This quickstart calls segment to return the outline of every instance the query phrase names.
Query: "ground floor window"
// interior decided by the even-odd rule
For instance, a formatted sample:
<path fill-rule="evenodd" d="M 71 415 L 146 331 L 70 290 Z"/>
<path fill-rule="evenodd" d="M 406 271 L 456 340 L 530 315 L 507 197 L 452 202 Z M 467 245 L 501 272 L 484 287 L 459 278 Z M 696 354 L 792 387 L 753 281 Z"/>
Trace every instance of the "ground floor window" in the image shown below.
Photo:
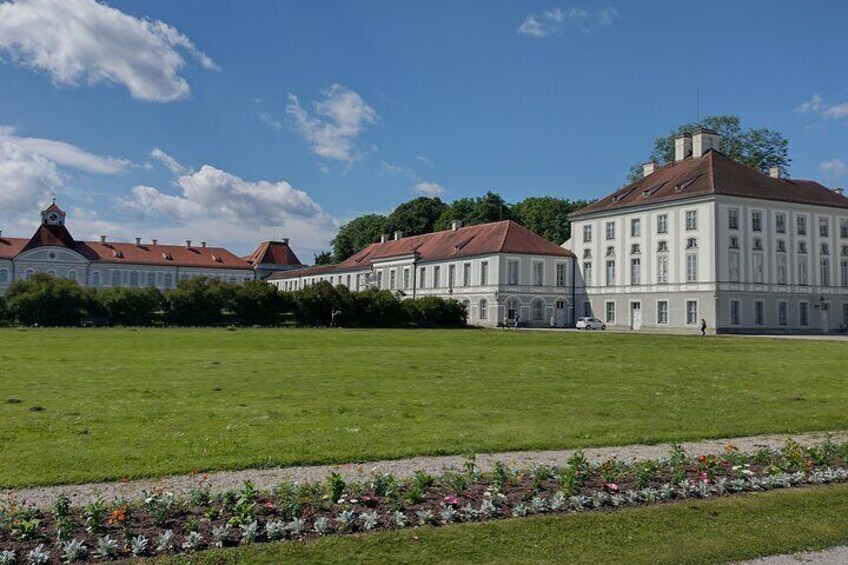
<path fill-rule="evenodd" d="M 690 325 L 694 325 L 698 323 L 698 305 L 697 301 L 686 301 L 686 323 Z"/>
<path fill-rule="evenodd" d="M 730 321 L 731 325 L 740 325 L 740 301 L 736 300 L 732 300 L 730 303 Z"/>
<path fill-rule="evenodd" d="M 799 302 L 799 322 L 800 326 L 809 326 L 809 302 Z"/>
<path fill-rule="evenodd" d="M 848 325 L 848 303 L 844 304 L 843 305 L 843 322 L 847 327 Z"/>
<path fill-rule="evenodd" d="M 668 324 L 668 301 L 657 301 L 657 323 L 663 325 Z"/>
<path fill-rule="evenodd" d="M 486 299 L 481 299 L 479 303 L 479 318 L 482 320 L 488 320 L 488 303 Z"/>
<path fill-rule="evenodd" d="M 509 320 L 514 320 L 519 313 L 519 305 L 517 299 L 509 299 L 507 302 L 507 316 Z"/>
<path fill-rule="evenodd" d="M 605 319 L 606 323 L 615 323 L 615 302 L 605 302 Z"/>
<path fill-rule="evenodd" d="M 765 325 L 764 312 L 764 302 L 760 301 L 754 302 L 754 317 L 756 325 Z"/>
<path fill-rule="evenodd" d="M 536 300 L 533 305 L 533 320 L 537 322 L 544 321 L 545 305 L 544 301 L 540 300 Z"/>
<path fill-rule="evenodd" d="M 582 316 L 585 317 L 591 317 L 592 314 L 591 303 L 587 301 L 583 302 L 582 309 Z"/>
<path fill-rule="evenodd" d="M 788 326 L 788 306 L 787 302 L 783 301 L 778 302 L 778 325 L 783 326 Z"/>

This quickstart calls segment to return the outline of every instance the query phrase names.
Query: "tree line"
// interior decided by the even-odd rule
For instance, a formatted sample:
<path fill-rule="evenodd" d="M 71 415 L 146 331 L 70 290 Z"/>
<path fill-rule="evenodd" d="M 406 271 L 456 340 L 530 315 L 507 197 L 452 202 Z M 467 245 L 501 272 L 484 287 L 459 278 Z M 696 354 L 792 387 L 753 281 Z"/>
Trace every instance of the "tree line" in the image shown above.
<path fill-rule="evenodd" d="M 14 282 L 0 299 L 0 325 L 67 327 L 87 325 L 132 326 L 287 326 L 400 327 L 456 327 L 465 325 L 466 315 L 464 307 L 456 301 L 432 297 L 406 299 L 389 291 L 370 290 L 354 294 L 344 286 L 334 287 L 325 281 L 295 292 L 285 293 L 262 281 L 250 281 L 242 285 L 235 285 L 204 277 L 179 281 L 176 288 L 162 292 L 154 287 L 140 288 L 83 288 L 75 281 L 37 273 L 31 279 Z"/>

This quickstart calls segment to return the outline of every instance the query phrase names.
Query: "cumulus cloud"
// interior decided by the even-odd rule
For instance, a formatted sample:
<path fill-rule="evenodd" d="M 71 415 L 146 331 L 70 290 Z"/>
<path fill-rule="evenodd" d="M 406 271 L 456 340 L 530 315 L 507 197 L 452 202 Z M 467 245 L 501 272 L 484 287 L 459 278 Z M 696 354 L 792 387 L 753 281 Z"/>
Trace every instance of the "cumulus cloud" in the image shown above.
<path fill-rule="evenodd" d="M 85 151 L 77 146 L 64 142 L 39 138 L 17 136 L 15 128 L 7 126 L 0 126 L 0 142 L 10 142 L 27 151 L 41 156 L 60 165 L 92 173 L 109 175 L 122 173 L 132 166 L 132 162 L 126 159 L 99 156 Z"/>
<path fill-rule="evenodd" d="M 0 221 L 4 222 L 17 221 L 22 214 L 31 214 L 49 201 L 51 194 L 60 189 L 64 183 L 63 176 L 54 162 L 13 142 L 0 140 Z"/>
<path fill-rule="evenodd" d="M 522 21 L 517 30 L 518 34 L 541 39 L 556 34 L 562 34 L 568 27 L 576 27 L 587 34 L 598 27 L 608 27 L 621 17 L 618 11 L 615 7 L 608 7 L 592 13 L 585 9 L 574 7 L 565 9 L 558 7 L 545 12 L 530 14 Z"/>
<path fill-rule="evenodd" d="M 181 164 L 175 159 L 157 147 L 152 150 L 150 154 L 150 157 L 158 161 L 170 171 L 174 176 L 179 176 L 192 173 L 192 169 Z"/>
<path fill-rule="evenodd" d="M 339 84 L 335 84 L 323 91 L 323 99 L 314 103 L 314 116 L 304 109 L 295 95 L 289 94 L 286 111 L 293 121 L 297 129 L 310 145 L 313 153 L 325 159 L 351 163 L 360 159 L 362 155 L 354 143 L 367 126 L 376 123 L 379 119 L 376 111 L 365 102 L 357 92 Z"/>
<path fill-rule="evenodd" d="M 838 159 L 831 159 L 820 164 L 819 168 L 822 173 L 835 177 L 840 177 L 846 175 L 848 172 L 848 164 Z"/>
<path fill-rule="evenodd" d="M 446 194 L 447 190 L 439 184 L 433 182 L 424 181 L 417 183 L 414 187 L 414 191 L 420 195 L 432 197 L 442 196 Z"/>
<path fill-rule="evenodd" d="M 0 4 L 0 49 L 10 53 L 14 63 L 47 73 L 56 84 L 76 85 L 83 81 L 91 83 L 108 82 L 124 85 L 133 97 L 142 100 L 162 102 L 182 99 L 190 94 L 189 84 L 180 74 L 186 64 L 184 53 L 189 55 L 207 69 L 218 69 L 210 57 L 199 51 L 187 37 L 172 26 L 157 20 L 140 19 L 93 0 L 14 0 Z"/>

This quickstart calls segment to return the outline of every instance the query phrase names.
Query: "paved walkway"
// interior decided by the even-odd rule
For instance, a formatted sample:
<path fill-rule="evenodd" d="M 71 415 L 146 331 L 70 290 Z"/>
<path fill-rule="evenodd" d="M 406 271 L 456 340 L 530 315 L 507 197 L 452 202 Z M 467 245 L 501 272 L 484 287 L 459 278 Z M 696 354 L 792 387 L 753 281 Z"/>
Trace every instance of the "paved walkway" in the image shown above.
<path fill-rule="evenodd" d="M 55 499 L 62 494 L 68 496 L 74 505 L 84 505 L 99 497 L 109 500 L 118 497 L 129 499 L 140 497 L 156 488 L 185 495 L 202 480 L 206 480 L 214 491 L 242 488 L 244 481 L 251 480 L 259 489 L 269 489 L 284 480 L 299 481 L 323 481 L 331 471 L 338 472 L 347 479 L 364 479 L 375 473 L 391 473 L 398 477 L 410 477 L 419 469 L 434 474 L 450 470 L 462 470 L 465 459 L 461 456 L 435 456 L 352 464 L 291 467 L 258 470 L 224 471 L 200 475 L 187 475 L 131 481 L 25 488 L 16 490 L 14 494 L 21 500 L 26 500 L 42 508 L 50 507 Z M 793 435 L 773 435 L 700 441 L 682 444 L 689 454 L 714 453 L 720 452 L 730 443 L 743 451 L 753 451 L 762 447 L 780 448 L 790 437 L 803 444 L 815 443 L 831 436 L 836 441 L 848 441 L 848 431 L 842 432 Z M 528 451 L 477 455 L 476 462 L 481 470 L 490 471 L 497 461 L 520 469 L 539 465 L 562 465 L 576 450 Z M 601 461 L 613 458 L 624 460 L 665 457 L 669 452 L 671 444 L 657 444 L 582 449 L 589 461 Z"/>
<path fill-rule="evenodd" d="M 817 552 L 803 552 L 786 555 L 771 556 L 744 562 L 737 563 L 736 565 L 797 565 L 801 564 L 816 565 L 843 565 L 848 564 L 848 547 L 840 546 Z"/>

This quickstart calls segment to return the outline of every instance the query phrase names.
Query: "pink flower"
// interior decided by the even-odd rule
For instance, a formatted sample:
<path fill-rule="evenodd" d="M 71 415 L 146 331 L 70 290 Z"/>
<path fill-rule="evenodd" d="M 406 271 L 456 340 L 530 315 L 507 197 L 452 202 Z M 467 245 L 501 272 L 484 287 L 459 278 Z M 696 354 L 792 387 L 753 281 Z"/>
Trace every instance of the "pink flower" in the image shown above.
<path fill-rule="evenodd" d="M 613 492 L 618 492 L 619 490 L 619 486 L 615 483 L 609 483 L 604 486 L 608 489 Z"/>
<path fill-rule="evenodd" d="M 708 474 L 706 472 L 702 472 L 700 475 L 700 477 L 703 483 L 707 484 L 710 482 Z"/>
<path fill-rule="evenodd" d="M 273 510 L 274 506 L 273 505 L 269 500 L 268 502 L 266 502 L 264 506 L 266 510 Z"/>
<path fill-rule="evenodd" d="M 459 501 L 457 497 L 453 495 L 449 495 L 449 496 L 444 497 L 444 502 L 449 505 L 453 506 L 457 506 L 459 503 Z"/>

